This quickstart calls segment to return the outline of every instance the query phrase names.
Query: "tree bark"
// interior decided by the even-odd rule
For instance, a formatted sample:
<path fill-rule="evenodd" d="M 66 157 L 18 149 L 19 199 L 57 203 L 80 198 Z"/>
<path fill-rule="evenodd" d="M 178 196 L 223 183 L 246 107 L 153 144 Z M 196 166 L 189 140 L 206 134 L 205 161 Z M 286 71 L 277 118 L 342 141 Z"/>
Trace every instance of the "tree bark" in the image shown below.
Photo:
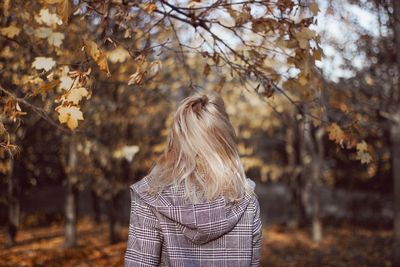
<path fill-rule="evenodd" d="M 18 176 L 14 174 L 14 160 L 10 157 L 10 163 L 8 176 L 8 224 L 7 235 L 8 241 L 10 245 L 14 245 L 19 224 L 20 218 L 20 207 L 19 194 L 20 188 Z"/>
<path fill-rule="evenodd" d="M 394 182 L 394 231 L 393 254 L 393 266 L 400 266 L 400 110 L 399 106 L 400 102 L 400 4 L 398 0 L 393 0 L 393 27 L 396 46 L 397 74 L 397 83 L 392 88 L 392 103 L 395 108 L 393 118 L 390 122 L 390 132 L 392 147 L 392 170 Z"/>
<path fill-rule="evenodd" d="M 93 219 L 97 224 L 101 222 L 101 216 L 100 203 L 100 199 L 97 194 L 94 190 L 91 190 L 92 201 L 92 205 Z"/>
<path fill-rule="evenodd" d="M 114 194 L 108 202 L 108 208 L 109 224 L 110 240 L 111 245 L 120 241 L 119 234 L 120 227 L 120 223 L 117 217 L 118 213 L 117 214 L 118 208 L 118 196 L 119 194 L 115 195 Z"/>
<path fill-rule="evenodd" d="M 75 185 L 77 179 L 76 175 L 77 175 L 76 167 L 77 169 L 77 145 L 75 140 L 75 136 L 70 138 L 69 151 L 68 165 L 67 180 L 66 190 L 65 213 L 65 239 L 64 243 L 66 247 L 72 247 L 76 245 L 77 237 L 76 231 L 77 215 L 77 198 L 78 192 Z"/>
<path fill-rule="evenodd" d="M 394 231 L 393 254 L 393 266 L 400 266 L 400 110 L 397 115 L 397 120 L 392 121 L 390 125 L 390 132 L 392 151 L 391 155 L 392 161 L 392 171 L 394 182 Z"/>
<path fill-rule="evenodd" d="M 298 159 L 299 159 L 297 146 L 298 142 L 299 123 L 294 119 L 292 118 L 296 115 L 292 114 L 291 118 L 288 119 L 289 123 L 286 133 L 286 147 L 287 161 L 289 172 L 289 184 L 292 197 L 292 202 L 294 207 L 295 207 L 293 219 L 289 223 L 290 226 L 296 228 L 304 226 L 306 222 L 306 214 L 304 204 L 302 200 L 302 192 L 304 187 L 302 181 L 303 180 L 301 175 Z"/>
<path fill-rule="evenodd" d="M 310 118 L 306 116 L 304 119 L 303 130 L 302 150 L 303 150 L 302 156 L 303 170 L 302 174 L 303 178 L 306 182 L 304 190 L 304 194 L 303 198 L 306 205 L 310 205 L 308 210 L 310 211 L 311 232 L 312 238 L 316 243 L 322 240 L 322 223 L 320 209 L 319 193 L 321 188 L 321 178 L 323 169 L 324 155 L 324 148 L 323 143 L 324 129 L 319 127 L 313 132 L 312 125 L 310 122 Z"/>

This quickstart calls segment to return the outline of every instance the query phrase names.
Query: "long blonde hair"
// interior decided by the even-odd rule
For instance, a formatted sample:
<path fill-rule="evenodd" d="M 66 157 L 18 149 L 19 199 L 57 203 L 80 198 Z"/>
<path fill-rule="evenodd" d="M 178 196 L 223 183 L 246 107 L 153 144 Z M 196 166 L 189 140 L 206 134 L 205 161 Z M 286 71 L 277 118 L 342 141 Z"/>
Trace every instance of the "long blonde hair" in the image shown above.
<path fill-rule="evenodd" d="M 252 194 L 253 190 L 247 181 L 235 141 L 236 135 L 225 109 L 225 105 L 221 96 L 215 92 L 205 94 L 198 92 L 186 98 L 181 102 L 174 116 L 173 121 L 166 148 L 150 172 L 150 191 L 159 192 L 169 185 L 176 185 L 183 186 L 185 197 L 193 203 L 206 200 L 210 201 L 222 196 L 231 201 L 240 199 L 246 192 Z"/>

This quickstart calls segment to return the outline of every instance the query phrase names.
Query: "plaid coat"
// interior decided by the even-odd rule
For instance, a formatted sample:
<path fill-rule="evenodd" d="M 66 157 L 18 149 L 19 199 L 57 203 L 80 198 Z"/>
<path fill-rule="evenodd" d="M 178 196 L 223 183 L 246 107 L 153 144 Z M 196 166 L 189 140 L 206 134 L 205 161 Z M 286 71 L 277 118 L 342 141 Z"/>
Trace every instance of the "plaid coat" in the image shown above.
<path fill-rule="evenodd" d="M 183 189 L 179 187 L 169 187 L 160 194 L 152 195 L 145 192 L 148 188 L 147 176 L 140 181 L 131 186 L 131 207 L 128 242 L 124 260 L 125 267 L 150 266 L 193 267 L 197 266 L 234 267 L 259 266 L 262 231 L 259 203 L 256 196 L 247 195 L 241 200 L 236 203 L 226 203 L 222 197 L 213 201 L 199 204 L 184 204 Z M 248 178 L 249 183 L 254 187 L 255 183 Z"/>

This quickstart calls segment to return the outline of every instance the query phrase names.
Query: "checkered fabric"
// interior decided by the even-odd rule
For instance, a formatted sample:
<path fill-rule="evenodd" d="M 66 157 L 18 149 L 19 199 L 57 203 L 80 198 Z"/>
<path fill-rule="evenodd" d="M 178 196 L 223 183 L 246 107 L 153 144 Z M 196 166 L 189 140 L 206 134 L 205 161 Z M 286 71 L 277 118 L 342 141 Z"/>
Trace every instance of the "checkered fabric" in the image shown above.
<path fill-rule="evenodd" d="M 147 176 L 131 186 L 131 209 L 128 241 L 125 256 L 124 267 L 149 266 L 192 267 L 198 266 L 211 267 L 234 267 L 259 266 L 260 251 L 261 247 L 262 228 L 259 204 L 256 196 L 247 195 L 241 200 L 234 203 L 226 203 L 222 197 L 210 202 L 195 204 L 188 204 L 183 200 L 183 187 L 170 187 L 159 194 L 153 195 L 146 193 L 148 186 Z M 249 183 L 254 187 L 255 183 L 248 178 Z"/>

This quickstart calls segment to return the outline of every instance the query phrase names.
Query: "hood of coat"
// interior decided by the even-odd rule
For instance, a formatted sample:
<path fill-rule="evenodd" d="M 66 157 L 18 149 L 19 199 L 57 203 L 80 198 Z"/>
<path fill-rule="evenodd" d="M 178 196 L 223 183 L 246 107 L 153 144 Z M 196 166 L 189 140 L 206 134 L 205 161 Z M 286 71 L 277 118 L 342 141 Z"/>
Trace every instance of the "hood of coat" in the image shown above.
<path fill-rule="evenodd" d="M 177 223 L 182 233 L 193 242 L 197 244 L 204 244 L 218 238 L 231 230 L 238 222 L 242 216 L 251 200 L 251 196 L 246 194 L 241 200 L 234 202 L 226 202 L 223 197 L 208 202 L 193 204 L 184 204 L 183 189 L 178 187 L 169 187 L 162 192 L 157 194 L 152 194 L 146 193 L 149 187 L 147 177 L 146 177 L 131 186 L 131 189 L 137 193 L 141 198 L 145 202 L 152 207 L 161 215 Z M 247 179 L 250 185 L 254 188 L 255 184 L 253 180 Z"/>

